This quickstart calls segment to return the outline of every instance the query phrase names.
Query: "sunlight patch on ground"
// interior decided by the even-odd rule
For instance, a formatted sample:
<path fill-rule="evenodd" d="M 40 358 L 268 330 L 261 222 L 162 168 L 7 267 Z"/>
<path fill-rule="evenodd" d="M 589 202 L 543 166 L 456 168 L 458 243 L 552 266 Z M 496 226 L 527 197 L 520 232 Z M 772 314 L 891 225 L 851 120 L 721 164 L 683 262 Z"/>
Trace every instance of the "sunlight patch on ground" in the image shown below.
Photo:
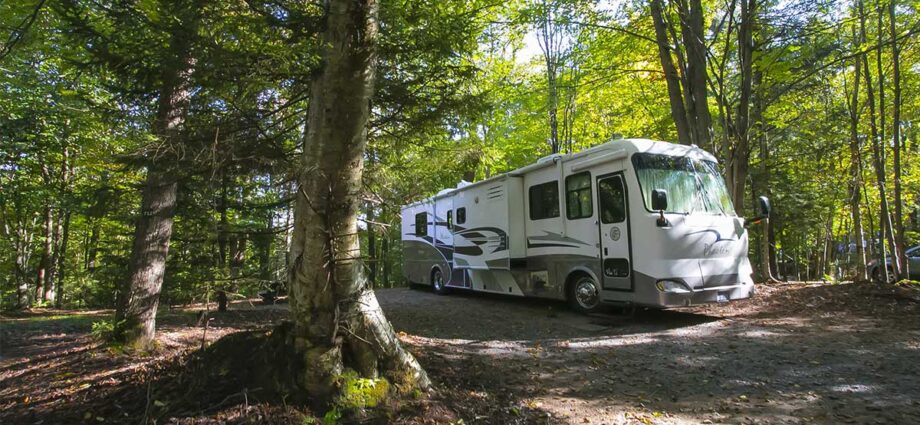
<path fill-rule="evenodd" d="M 878 386 L 874 385 L 856 384 L 844 384 L 831 387 L 831 390 L 836 392 L 853 393 L 860 393 L 873 392 L 878 390 Z"/>

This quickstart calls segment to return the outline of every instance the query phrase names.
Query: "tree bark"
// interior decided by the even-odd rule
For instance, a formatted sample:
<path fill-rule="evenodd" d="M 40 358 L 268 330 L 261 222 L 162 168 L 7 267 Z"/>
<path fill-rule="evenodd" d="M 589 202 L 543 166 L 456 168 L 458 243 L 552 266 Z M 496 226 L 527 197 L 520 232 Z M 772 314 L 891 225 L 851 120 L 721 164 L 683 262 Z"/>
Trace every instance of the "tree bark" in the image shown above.
<path fill-rule="evenodd" d="M 708 88 L 707 79 L 707 60 L 706 55 L 707 49 L 704 36 L 704 11 L 700 0 L 678 0 L 678 8 L 680 15 L 681 30 L 686 53 L 688 89 L 691 98 L 685 100 L 691 115 L 690 119 L 694 135 L 694 143 L 699 146 L 709 146 L 711 142 L 711 133 L 712 129 L 711 116 L 708 108 L 707 93 Z"/>
<path fill-rule="evenodd" d="M 740 67 L 740 81 L 739 100 L 734 129 L 736 135 L 735 142 L 731 149 L 728 166 L 729 185 L 734 206 L 739 212 L 743 211 L 746 181 L 748 174 L 750 155 L 751 105 L 753 98 L 754 77 L 753 64 L 754 40 L 753 36 L 757 11 L 757 0 L 741 0 L 741 20 L 738 33 L 738 47 Z"/>
<path fill-rule="evenodd" d="M 560 152 L 560 142 L 558 126 L 558 78 L 560 63 L 562 42 L 559 25 L 556 21 L 556 2 L 543 0 L 540 9 L 541 16 L 537 34 L 537 38 L 544 57 L 547 86 L 547 116 L 550 129 L 550 147 L 553 154 Z"/>
<path fill-rule="evenodd" d="M 660 62 L 665 76 L 672 119 L 674 120 L 679 142 L 686 145 L 692 144 L 693 142 L 681 91 L 681 83 L 680 76 L 674 64 L 671 54 L 671 45 L 666 22 L 664 18 L 662 0 L 651 0 L 650 9 L 653 20 Z"/>
<path fill-rule="evenodd" d="M 297 375 L 298 386 L 304 390 L 314 405 L 327 406 L 338 394 L 334 381 L 348 367 L 365 377 L 386 376 L 400 388 L 427 388 L 430 384 L 424 371 L 409 352 L 403 349 L 368 285 L 361 260 L 357 222 L 361 202 L 363 163 L 366 140 L 366 128 L 376 69 L 376 44 L 378 36 L 378 3 L 374 0 L 329 0 L 327 4 L 325 29 L 322 38 L 323 69 L 313 79 L 304 148 L 304 168 L 300 174 L 290 258 L 289 280 L 294 346 L 305 367 Z"/>
<path fill-rule="evenodd" d="M 390 273 L 389 260 L 389 232 L 385 232 L 381 245 L 381 255 L 378 257 L 381 262 L 381 286 L 389 288 L 390 286 L 390 281 L 389 277 Z"/>
<path fill-rule="evenodd" d="M 46 282 L 45 280 L 43 299 L 46 302 L 51 303 L 55 302 L 57 290 L 57 285 L 58 269 L 60 257 L 60 242 L 63 229 L 64 212 L 59 200 L 58 212 L 54 220 L 52 231 L 51 247 L 52 247 L 51 255 L 46 272 Z"/>
<path fill-rule="evenodd" d="M 11 232 L 14 236 L 15 257 L 14 268 L 17 296 L 17 308 L 22 309 L 31 307 L 34 293 L 31 289 L 27 270 L 31 255 L 33 235 L 29 230 L 36 224 L 34 217 L 31 223 L 27 223 L 20 219 L 15 230 Z"/>
<path fill-rule="evenodd" d="M 366 215 L 368 219 L 366 226 L 368 245 L 368 257 L 370 264 L 368 268 L 370 284 L 374 287 L 379 287 L 377 282 L 378 268 L 377 235 L 374 220 L 376 220 L 375 207 L 372 203 L 368 203 Z"/>
<path fill-rule="evenodd" d="M 218 268 L 223 271 L 227 263 L 227 252 L 229 224 L 227 211 L 228 209 L 228 191 L 225 171 L 221 170 L 221 184 L 220 197 L 218 203 L 218 208 L 220 216 L 220 220 L 218 226 L 217 243 L 218 241 Z"/>
<path fill-rule="evenodd" d="M 63 213 L 62 237 L 59 249 L 57 268 L 57 285 L 55 289 L 56 294 L 55 299 L 55 308 L 62 308 L 65 294 L 64 290 L 64 286 L 66 274 L 66 261 L 70 234 L 71 212 L 68 207 Z"/>
<path fill-rule="evenodd" d="M 39 266 L 36 275 L 35 299 L 45 301 L 46 288 L 49 281 L 48 274 L 51 267 L 52 244 L 53 212 L 50 206 L 44 207 L 44 215 L 43 238 L 42 253 L 39 262 Z"/>
<path fill-rule="evenodd" d="M 909 263 L 906 258 L 905 232 L 903 214 L 903 206 L 901 180 L 902 169 L 901 165 L 901 105 L 902 99 L 900 71 L 900 49 L 898 45 L 896 15 L 896 0 L 889 0 L 889 24 L 892 54 L 892 75 L 893 91 L 892 120 L 893 152 L 894 182 L 894 216 L 897 251 L 902 265 L 903 277 L 909 276 Z"/>
<path fill-rule="evenodd" d="M 230 269 L 230 275 L 233 282 L 241 275 L 242 268 L 245 262 L 245 252 L 248 239 L 248 235 L 244 233 L 239 233 L 230 238 L 230 259 L 229 263 Z"/>
<path fill-rule="evenodd" d="M 150 158 L 138 219 L 136 225 L 131 257 L 129 264 L 129 277 L 119 294 L 115 317 L 117 327 L 116 338 L 125 344 L 129 349 L 146 350 L 153 348 L 155 333 L 155 321 L 173 226 L 173 217 L 176 205 L 177 185 L 175 170 L 170 169 L 181 140 L 181 128 L 186 116 L 191 94 L 191 77 L 195 63 L 191 50 L 191 42 L 197 29 L 198 17 L 197 5 L 188 5 L 175 12 L 177 22 L 172 30 L 170 49 L 171 55 L 162 66 L 162 87 L 159 94 L 157 111 L 153 127 L 162 151 L 168 152 L 166 156 Z"/>
<path fill-rule="evenodd" d="M 862 173 L 859 136 L 858 132 L 859 114 L 859 88 L 861 77 L 861 56 L 857 55 L 855 59 L 852 100 L 848 102 L 848 106 L 850 122 L 850 178 L 848 188 L 848 193 L 853 225 L 853 231 L 856 244 L 857 257 L 856 262 L 856 274 L 854 281 L 865 281 L 867 277 L 866 272 L 866 258 L 863 245 L 863 231 L 860 207 L 860 198 Z"/>
<path fill-rule="evenodd" d="M 868 59 L 864 53 L 863 64 L 863 71 L 865 75 L 867 101 L 869 108 L 869 115 L 870 132 L 872 140 L 871 144 L 873 156 L 873 163 L 876 174 L 876 181 L 879 194 L 881 229 L 889 251 L 893 254 L 892 263 L 896 278 L 900 278 L 901 266 L 895 245 L 887 195 L 885 167 L 879 131 L 876 120 L 876 115 L 874 89 L 871 77 Z M 859 1 L 861 41 L 865 42 L 867 38 L 865 13 L 862 0 Z M 887 281 L 887 268 L 881 268 L 883 278 Z M 880 85 L 879 90 L 885 90 Z"/>

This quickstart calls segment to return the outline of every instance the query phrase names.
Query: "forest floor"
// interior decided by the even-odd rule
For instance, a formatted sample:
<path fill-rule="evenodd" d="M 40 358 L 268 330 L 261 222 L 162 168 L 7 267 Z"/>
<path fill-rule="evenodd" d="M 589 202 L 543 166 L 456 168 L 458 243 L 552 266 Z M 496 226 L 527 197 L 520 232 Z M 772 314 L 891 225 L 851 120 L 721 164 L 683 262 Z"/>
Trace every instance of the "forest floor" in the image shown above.
<path fill-rule="evenodd" d="M 404 343 L 419 358 L 438 388 L 422 399 L 394 401 L 371 421 L 404 423 L 547 423 L 610 424 L 785 423 L 920 423 L 920 290 L 865 284 L 761 284 L 754 300 L 668 311 L 644 310 L 626 316 L 615 311 L 589 316 L 576 315 L 555 302 L 466 293 L 439 296 L 424 290 L 390 289 L 376 291 L 381 303 Z M 216 388 L 195 409 L 171 408 L 176 386 L 161 385 L 203 342 L 246 329 L 266 329 L 286 316 L 286 305 L 260 306 L 246 302 L 234 304 L 229 313 L 212 313 L 206 336 L 194 309 L 163 311 L 158 324 L 161 349 L 155 356 L 129 357 L 102 346 L 91 337 L 91 324 L 109 316 L 112 312 L 44 310 L 0 316 L 0 424 L 105 423 L 306 423 L 303 411 L 280 403 L 259 401 L 258 389 Z"/>

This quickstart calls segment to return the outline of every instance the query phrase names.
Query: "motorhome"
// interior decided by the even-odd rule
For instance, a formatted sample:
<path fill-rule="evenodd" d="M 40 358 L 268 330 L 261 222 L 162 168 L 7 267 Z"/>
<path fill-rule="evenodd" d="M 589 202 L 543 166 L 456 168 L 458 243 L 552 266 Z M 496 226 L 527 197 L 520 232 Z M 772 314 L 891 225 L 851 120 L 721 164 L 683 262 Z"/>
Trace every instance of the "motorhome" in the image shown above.
<path fill-rule="evenodd" d="M 403 276 L 412 284 L 429 285 L 441 295 L 453 288 L 567 300 L 576 311 L 591 312 L 606 302 L 665 308 L 751 298 L 755 290 L 749 258 L 747 225 L 769 215 L 769 201 L 760 197 L 758 217 L 746 220 L 736 214 L 715 157 L 698 147 L 640 139 L 614 140 L 577 153 L 551 155 L 525 167 L 473 183 L 462 182 L 455 188 L 442 190 L 436 196 L 402 207 Z"/>

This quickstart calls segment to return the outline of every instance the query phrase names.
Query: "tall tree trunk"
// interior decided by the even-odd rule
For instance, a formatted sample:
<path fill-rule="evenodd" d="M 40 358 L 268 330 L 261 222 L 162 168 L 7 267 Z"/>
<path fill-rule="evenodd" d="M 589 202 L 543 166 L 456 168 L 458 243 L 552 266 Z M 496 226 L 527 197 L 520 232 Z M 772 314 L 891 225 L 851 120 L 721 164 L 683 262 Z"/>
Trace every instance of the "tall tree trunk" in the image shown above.
<path fill-rule="evenodd" d="M 221 186 L 220 193 L 220 198 L 218 202 L 218 206 L 220 217 L 218 228 L 217 240 L 218 244 L 218 267 L 223 273 L 227 263 L 227 252 L 229 224 L 228 221 L 228 191 L 226 178 L 224 169 L 222 170 L 220 182 Z"/>
<path fill-rule="evenodd" d="M 863 71 L 865 75 L 867 101 L 869 108 L 869 120 L 872 143 L 873 163 L 876 174 L 876 181 L 879 193 L 881 230 L 883 234 L 883 238 L 887 243 L 888 251 L 894 254 L 892 264 L 896 277 L 900 277 L 901 265 L 896 251 L 887 196 L 885 165 L 883 157 L 880 135 L 876 119 L 875 99 L 869 64 L 867 55 L 863 54 Z M 859 1 L 861 41 L 865 42 L 867 38 L 865 13 L 862 0 Z M 883 267 L 883 276 L 887 279 L 888 270 Z M 880 91 L 885 90 L 880 85 Z"/>
<path fill-rule="evenodd" d="M 540 6 L 540 21 L 536 35 L 544 57 L 547 86 L 547 115 L 550 132 L 550 147 L 553 154 L 560 152 L 560 145 L 558 115 L 558 82 L 560 62 L 562 37 L 561 30 L 556 22 L 557 10 L 557 2 L 543 0 Z"/>
<path fill-rule="evenodd" d="M 17 308 L 23 309 L 31 307 L 34 293 L 30 288 L 27 270 L 31 255 L 33 234 L 29 231 L 35 224 L 36 219 L 33 218 L 32 223 L 27 223 L 21 220 L 13 232 L 15 236 L 14 241 L 15 252 L 14 269 L 17 297 Z"/>
<path fill-rule="evenodd" d="M 848 106 L 850 122 L 850 178 L 848 188 L 848 193 L 853 226 L 853 232 L 856 243 L 857 258 L 856 263 L 856 275 L 854 280 L 863 281 L 867 279 L 866 268 L 866 258 L 863 245 L 863 231 L 860 207 L 860 198 L 862 174 L 859 135 L 858 131 L 859 113 L 859 88 L 861 77 L 861 56 L 857 56 L 855 59 L 852 100 L 848 102 Z"/>
<path fill-rule="evenodd" d="M 682 36 L 686 52 L 688 89 L 691 98 L 685 100 L 691 113 L 690 118 L 694 136 L 694 143 L 700 146 L 709 146 L 711 142 L 711 133 L 712 129 L 711 116 L 708 108 L 707 93 L 708 88 L 707 75 L 707 48 L 705 44 L 704 29 L 704 11 L 700 0 L 678 0 Z"/>
<path fill-rule="evenodd" d="M 116 338 L 132 349 L 145 350 L 153 348 L 155 333 L 155 321 L 173 226 L 173 217 L 176 205 L 177 185 L 175 171 L 170 169 L 173 158 L 150 158 L 129 265 L 129 277 L 119 296 L 115 317 L 118 327 Z M 162 69 L 162 87 L 160 91 L 156 116 L 153 126 L 159 142 L 167 152 L 176 152 L 181 140 L 181 128 L 186 116 L 191 94 L 191 77 L 195 63 L 191 51 L 191 42 L 197 30 L 197 5 L 189 5 L 176 12 L 177 26 L 172 30 L 171 45 L 173 56 L 166 59 Z"/>
<path fill-rule="evenodd" d="M 292 266 L 289 277 L 294 346 L 306 367 L 298 374 L 298 383 L 316 405 L 327 405 L 338 394 L 334 380 L 348 367 L 365 377 L 377 377 L 382 374 L 404 388 L 429 387 L 427 375 L 410 353 L 403 349 L 366 279 L 361 260 L 357 223 L 361 203 L 363 163 L 366 140 L 366 130 L 376 68 L 376 45 L 378 37 L 378 3 L 374 0 L 331 0 L 326 3 L 326 24 L 321 43 L 323 68 L 313 79 L 304 149 L 304 168 L 300 173 L 290 257 Z"/>
<path fill-rule="evenodd" d="M 266 223 L 261 233 L 254 235 L 253 243 L 258 255 L 259 261 L 259 279 L 263 281 L 269 281 L 274 280 L 271 271 L 271 253 L 274 236 L 273 215 L 273 211 L 266 211 Z"/>
<path fill-rule="evenodd" d="M 95 271 L 96 265 L 96 259 L 98 252 L 98 243 L 100 238 L 101 226 L 100 219 L 97 218 L 92 221 L 90 238 L 89 239 L 87 248 L 87 252 L 85 260 L 84 268 L 91 273 Z"/>
<path fill-rule="evenodd" d="M 58 221 L 56 230 L 55 245 L 55 249 L 53 257 L 53 261 L 55 273 L 54 278 L 53 293 L 52 297 L 56 307 L 60 308 L 62 304 L 63 289 L 66 263 L 67 245 L 69 241 L 69 235 L 71 215 L 70 196 L 71 190 L 70 186 L 72 182 L 73 168 L 70 147 L 66 144 L 62 148 L 62 154 L 59 196 L 60 200 Z"/>
<path fill-rule="evenodd" d="M 48 274 L 51 267 L 52 243 L 52 236 L 54 223 L 53 220 L 53 212 L 50 206 L 45 206 L 44 211 L 43 242 L 42 251 L 36 276 L 35 300 L 45 301 L 46 288 L 49 281 Z"/>
<path fill-rule="evenodd" d="M 753 95 L 754 74 L 753 67 L 753 53 L 755 48 L 753 36 L 757 11 L 757 0 L 741 0 L 741 20 L 738 33 L 738 47 L 740 67 L 740 88 L 738 108 L 734 128 L 736 135 L 736 140 L 732 147 L 728 165 L 729 185 L 734 206 L 739 212 L 743 211 L 745 195 L 745 187 L 748 174 L 750 155 L 751 106 Z"/>
<path fill-rule="evenodd" d="M 368 203 L 366 215 L 368 220 L 366 226 L 368 245 L 368 258 L 370 263 L 369 272 L 369 282 L 374 287 L 379 287 L 377 280 L 378 264 L 377 241 L 376 228 L 374 221 L 376 220 L 375 207 L 372 203 Z"/>
<path fill-rule="evenodd" d="M 770 182 L 771 169 L 769 164 L 770 156 L 768 144 L 768 129 L 764 117 L 764 111 L 766 107 L 763 96 L 753 96 L 752 114 L 751 121 L 758 129 L 754 136 L 759 142 L 760 178 L 759 186 L 756 181 L 752 183 L 752 201 L 756 203 L 756 196 L 761 193 L 768 197 L 772 197 Z M 773 234 L 771 220 L 769 216 L 763 220 L 762 229 L 762 236 L 760 240 L 761 274 L 765 282 L 776 282 L 775 273 L 775 252 L 773 248 Z M 759 70 L 754 75 L 758 88 L 762 79 L 762 74 Z"/>
<path fill-rule="evenodd" d="M 101 235 L 102 219 L 105 215 L 107 211 L 109 197 L 111 193 L 107 187 L 103 186 L 95 191 L 94 196 L 94 201 L 88 212 L 87 217 L 91 227 L 89 239 L 86 248 L 86 252 L 84 260 L 84 269 L 91 273 L 95 271 L 98 251 L 98 245 Z M 103 184 L 107 184 L 107 175 L 102 175 Z"/>
<path fill-rule="evenodd" d="M 60 242 L 63 228 L 64 212 L 61 205 L 59 205 L 57 214 L 54 221 L 52 233 L 52 240 L 51 244 L 52 250 L 46 273 L 46 280 L 44 288 L 43 300 L 49 303 L 55 302 L 58 270 L 60 255 Z"/>
<path fill-rule="evenodd" d="M 685 108 L 681 91 L 681 79 L 671 55 L 671 44 L 666 21 L 663 15 L 663 0 L 650 0 L 650 9 L 653 20 L 660 62 L 664 73 L 668 92 L 671 115 L 674 121 L 678 137 L 678 142 L 687 145 L 694 143 L 687 117 L 687 112 Z"/>
<path fill-rule="evenodd" d="M 893 89 L 892 122 L 894 178 L 894 217 L 897 251 L 902 265 L 903 279 L 909 276 L 909 263 L 906 258 L 905 249 L 905 235 L 901 179 L 902 170 L 901 149 L 902 144 L 901 135 L 901 104 L 900 51 L 898 44 L 896 16 L 896 0 L 889 0 L 889 21 L 892 55 L 892 77 Z"/>
<path fill-rule="evenodd" d="M 239 233 L 230 238 L 230 259 L 229 263 L 230 267 L 230 275 L 236 285 L 235 279 L 241 276 L 241 271 L 245 261 L 245 253 L 248 237 L 248 235 L 244 233 Z"/>
<path fill-rule="evenodd" d="M 64 212 L 62 228 L 62 237 L 59 249 L 57 269 L 57 279 L 55 304 L 56 308 L 62 308 L 64 296 L 65 295 L 64 288 L 66 273 L 66 261 L 70 234 L 71 212 L 68 207 Z"/>
<path fill-rule="evenodd" d="M 389 278 L 390 274 L 389 259 L 389 232 L 386 232 L 382 240 L 381 254 L 379 258 L 382 264 L 381 277 L 382 287 L 391 287 Z"/>

